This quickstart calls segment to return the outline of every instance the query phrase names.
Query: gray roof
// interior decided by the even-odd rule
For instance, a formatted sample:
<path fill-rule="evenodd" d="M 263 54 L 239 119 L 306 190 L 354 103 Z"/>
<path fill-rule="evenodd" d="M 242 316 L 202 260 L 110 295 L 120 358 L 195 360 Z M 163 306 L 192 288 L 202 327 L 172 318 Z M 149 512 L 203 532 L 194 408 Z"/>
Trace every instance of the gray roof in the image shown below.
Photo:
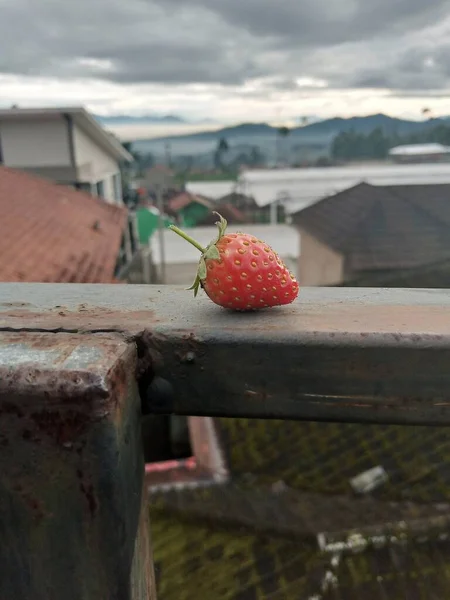
<path fill-rule="evenodd" d="M 346 257 L 346 269 L 352 272 L 385 269 L 399 269 L 412 268 L 435 263 L 450 258 L 450 185 L 406 186 L 373 186 L 366 184 L 361 184 L 322 200 L 296 213 L 293 217 L 294 223 Z"/>

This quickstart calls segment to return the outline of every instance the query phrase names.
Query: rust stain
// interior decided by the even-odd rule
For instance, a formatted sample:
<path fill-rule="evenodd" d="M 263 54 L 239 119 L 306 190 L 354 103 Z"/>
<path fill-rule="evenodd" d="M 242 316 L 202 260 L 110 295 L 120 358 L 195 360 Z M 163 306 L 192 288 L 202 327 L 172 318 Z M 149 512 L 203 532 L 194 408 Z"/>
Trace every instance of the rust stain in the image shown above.
<path fill-rule="evenodd" d="M 109 394 L 108 390 L 102 383 L 97 374 L 84 371 L 59 374 L 34 368 L 28 368 L 25 364 L 24 367 L 16 370 L 8 368 L 0 369 L 0 394 L 19 396 L 23 396 L 33 392 L 36 396 L 40 395 L 48 401 L 52 399 L 60 401 L 84 400 L 90 403 L 107 398 Z"/>
<path fill-rule="evenodd" d="M 14 308 L 15 307 L 20 307 L 31 306 L 31 304 L 27 302 L 2 302 L 0 305 L 1 306 Z"/>
<path fill-rule="evenodd" d="M 85 413 L 72 410 L 65 410 L 60 412 L 47 410 L 30 413 L 29 420 L 35 425 L 37 429 L 48 437 L 54 440 L 55 443 L 62 446 L 70 447 L 87 429 L 91 424 L 93 420 L 91 415 Z M 31 440 L 32 432 L 31 431 L 28 436 Z"/>
<path fill-rule="evenodd" d="M 97 511 L 98 507 L 98 501 L 95 494 L 94 488 L 91 482 L 87 481 L 85 476 L 79 467 L 77 470 L 77 477 L 79 480 L 79 488 L 85 499 L 86 500 L 91 517 L 94 517 Z"/>
<path fill-rule="evenodd" d="M 47 311 L 34 311 L 22 308 L 0 312 L 0 326 L 21 330 L 33 330 L 42 329 L 55 332 L 59 330 L 81 332 L 99 331 L 136 332 L 141 331 L 146 325 L 158 322 L 154 310 L 140 310 L 136 311 L 116 310 L 100 307 L 90 307 L 86 305 L 79 305 L 77 310 L 71 310 L 61 306 L 56 306 Z"/>

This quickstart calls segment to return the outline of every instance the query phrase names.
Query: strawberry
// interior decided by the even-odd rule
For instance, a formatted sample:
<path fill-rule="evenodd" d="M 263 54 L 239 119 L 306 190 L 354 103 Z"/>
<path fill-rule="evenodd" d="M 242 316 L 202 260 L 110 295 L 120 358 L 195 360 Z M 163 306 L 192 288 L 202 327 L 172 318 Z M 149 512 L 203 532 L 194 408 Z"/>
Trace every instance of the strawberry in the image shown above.
<path fill-rule="evenodd" d="M 176 226 L 169 226 L 173 231 L 195 246 L 201 253 L 197 275 L 192 288 L 196 297 L 200 285 L 212 301 L 223 307 L 239 311 L 247 311 L 293 303 L 298 294 L 300 286 L 280 258 L 268 245 L 252 236 L 244 233 L 226 233 L 227 221 L 216 212 L 220 220 L 216 223 L 219 231 L 218 238 L 204 248 Z"/>

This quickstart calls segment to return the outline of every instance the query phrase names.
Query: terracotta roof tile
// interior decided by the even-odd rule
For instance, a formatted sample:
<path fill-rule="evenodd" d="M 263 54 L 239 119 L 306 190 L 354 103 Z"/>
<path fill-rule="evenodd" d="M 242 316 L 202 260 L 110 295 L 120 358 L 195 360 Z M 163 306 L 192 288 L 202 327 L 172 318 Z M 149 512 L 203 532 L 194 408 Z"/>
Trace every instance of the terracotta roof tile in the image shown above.
<path fill-rule="evenodd" d="M 114 271 L 127 216 L 126 208 L 111 205 L 86 193 L 8 168 L 0 166 L 0 281 L 104 283 L 114 280 Z M 95 223 L 99 223 L 99 228 L 95 229 Z"/>
<path fill-rule="evenodd" d="M 212 210 L 214 205 L 211 201 L 204 197 L 196 194 L 192 194 L 188 192 L 182 192 L 174 197 L 170 200 L 168 206 L 169 210 L 173 212 L 177 212 L 181 210 L 187 206 L 192 203 L 196 203 L 201 204 L 206 207 Z"/>

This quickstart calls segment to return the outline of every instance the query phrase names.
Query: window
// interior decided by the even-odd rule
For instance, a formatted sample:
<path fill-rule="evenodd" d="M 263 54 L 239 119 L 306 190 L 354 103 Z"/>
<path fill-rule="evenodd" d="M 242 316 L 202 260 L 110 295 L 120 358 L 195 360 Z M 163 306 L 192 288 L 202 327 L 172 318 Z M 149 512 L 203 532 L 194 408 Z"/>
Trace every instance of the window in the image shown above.
<path fill-rule="evenodd" d="M 104 182 L 102 181 L 100 181 L 95 184 L 96 194 L 98 196 L 102 198 L 106 197 L 105 196 L 104 191 Z"/>
<path fill-rule="evenodd" d="M 122 200 L 122 189 L 121 178 L 120 173 L 115 173 L 112 178 L 113 182 L 114 198 L 117 203 L 120 203 Z"/>
<path fill-rule="evenodd" d="M 78 182 L 76 183 L 75 184 L 75 188 L 80 191 L 86 192 L 90 194 L 92 194 L 92 185 L 88 182 Z"/>

